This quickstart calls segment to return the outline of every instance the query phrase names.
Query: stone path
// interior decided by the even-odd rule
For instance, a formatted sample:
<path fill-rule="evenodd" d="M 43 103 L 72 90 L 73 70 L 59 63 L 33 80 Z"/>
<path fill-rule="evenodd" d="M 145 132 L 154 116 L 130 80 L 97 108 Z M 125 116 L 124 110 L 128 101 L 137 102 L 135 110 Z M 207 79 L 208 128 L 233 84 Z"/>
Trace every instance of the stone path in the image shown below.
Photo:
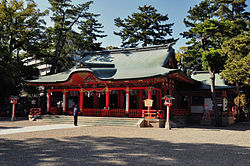
<path fill-rule="evenodd" d="M 19 133 L 31 132 L 38 131 L 53 130 L 57 129 L 61 129 L 74 128 L 75 126 L 71 124 L 55 124 L 51 125 L 47 125 L 33 126 L 28 126 L 17 128 L 12 128 L 0 129 L 0 135 L 12 134 Z M 79 127 L 83 127 L 88 125 L 79 125 Z"/>

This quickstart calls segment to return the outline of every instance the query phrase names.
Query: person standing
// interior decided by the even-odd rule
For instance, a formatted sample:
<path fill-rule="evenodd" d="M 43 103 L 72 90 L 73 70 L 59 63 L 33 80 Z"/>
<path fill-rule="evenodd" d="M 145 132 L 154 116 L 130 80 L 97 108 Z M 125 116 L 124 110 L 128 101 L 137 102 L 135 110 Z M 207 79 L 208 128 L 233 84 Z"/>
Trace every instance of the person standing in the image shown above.
<path fill-rule="evenodd" d="M 78 120 L 78 116 L 79 110 L 77 105 L 75 105 L 74 108 L 74 126 L 79 126 L 77 124 Z"/>

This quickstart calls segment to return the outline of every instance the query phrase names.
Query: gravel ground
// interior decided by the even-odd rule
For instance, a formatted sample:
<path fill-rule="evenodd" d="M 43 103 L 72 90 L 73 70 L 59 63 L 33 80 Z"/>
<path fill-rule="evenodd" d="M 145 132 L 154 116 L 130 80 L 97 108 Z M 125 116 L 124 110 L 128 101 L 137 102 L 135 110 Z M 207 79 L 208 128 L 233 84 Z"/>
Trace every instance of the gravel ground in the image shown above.
<path fill-rule="evenodd" d="M 212 127 L 192 126 L 185 128 L 174 128 L 170 131 L 162 128 L 158 129 L 154 128 L 116 127 L 78 127 L 63 129 L 11 134 L 7 135 L 0 135 L 0 165 L 65 165 L 98 165 L 102 166 L 107 165 L 178 165 L 183 166 L 187 165 L 208 166 L 250 166 L 250 123 L 246 122 L 228 127 L 218 128 Z M 24 127 L 29 126 L 46 125 L 45 123 L 37 122 L 32 122 L 25 120 L 11 122 L 7 121 L 0 121 L 0 130 Z"/>

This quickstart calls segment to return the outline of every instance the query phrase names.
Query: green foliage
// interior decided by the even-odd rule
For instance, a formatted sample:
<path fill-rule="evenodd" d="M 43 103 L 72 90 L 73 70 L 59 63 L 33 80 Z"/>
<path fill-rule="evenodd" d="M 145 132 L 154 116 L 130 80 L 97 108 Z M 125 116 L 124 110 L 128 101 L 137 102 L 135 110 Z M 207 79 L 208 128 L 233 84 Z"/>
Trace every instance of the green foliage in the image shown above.
<path fill-rule="evenodd" d="M 186 32 L 182 33 L 183 37 L 191 39 L 186 43 L 190 45 L 187 50 L 188 53 L 193 52 L 194 60 L 197 58 L 202 60 L 203 69 L 207 70 L 208 66 L 214 72 L 220 72 L 223 68 L 223 63 L 225 63 L 226 57 L 225 53 L 220 50 L 224 42 L 232 38 L 245 31 L 249 30 L 249 13 L 245 12 L 245 6 L 246 8 L 245 0 L 204 0 L 198 5 L 188 11 L 189 15 L 184 20 L 185 25 L 191 28 Z M 198 52 L 195 55 L 194 51 Z M 202 59 L 198 56 L 201 55 Z"/>
<path fill-rule="evenodd" d="M 209 48 L 208 50 L 204 51 L 200 54 L 202 54 L 201 62 L 202 60 L 203 68 L 204 70 L 208 70 L 210 67 L 210 70 L 216 73 L 219 73 L 223 68 L 224 63 L 225 65 L 225 61 L 227 57 L 226 56 L 222 51 L 221 49 Z"/>
<path fill-rule="evenodd" d="M 202 69 L 202 64 L 200 52 L 193 47 L 192 49 L 187 47 L 182 47 L 176 52 L 175 57 L 178 63 L 178 66 L 188 75 L 190 75 L 192 71 L 197 71 Z"/>
<path fill-rule="evenodd" d="M 250 86 L 250 33 L 248 30 L 248 32 L 241 34 L 236 37 L 229 40 L 223 43 L 222 50 L 223 48 L 224 53 L 228 55 L 228 59 L 225 68 L 222 72 L 222 77 L 226 79 L 229 83 L 234 84 L 238 86 L 246 85 Z"/>
<path fill-rule="evenodd" d="M 193 35 L 191 42 L 194 45 L 191 47 L 189 47 L 189 50 L 193 50 L 195 44 L 199 49 L 199 53 L 198 53 L 194 55 L 200 55 L 203 57 L 201 58 L 203 69 L 206 70 L 210 69 L 213 73 L 217 73 L 221 71 L 225 62 L 226 58 L 226 56 L 221 50 L 221 44 L 231 36 L 231 32 L 230 29 L 232 25 L 230 21 L 220 21 L 212 19 L 208 19 L 198 24 L 194 27 L 190 29 L 190 31 Z M 197 58 L 197 56 L 193 57 Z"/>
<path fill-rule="evenodd" d="M 71 55 L 76 53 L 80 51 L 89 50 L 101 50 L 100 43 L 94 43 L 98 37 L 104 37 L 105 35 L 98 34 L 103 32 L 99 30 L 103 26 L 95 19 L 100 15 L 89 13 L 89 6 L 94 2 L 90 1 L 77 5 L 73 5 L 70 0 L 48 0 L 52 7 L 50 9 L 52 13 L 52 17 L 51 18 L 54 23 L 53 27 L 48 28 L 47 32 L 48 34 L 48 41 L 51 41 L 52 46 L 51 47 L 53 51 L 50 57 L 46 58 L 47 62 L 52 65 L 51 70 L 51 74 L 63 71 L 73 66 L 73 61 Z M 80 33 L 77 31 L 80 30 Z"/>
<path fill-rule="evenodd" d="M 79 26 L 80 33 L 78 37 L 76 37 L 77 41 L 76 39 L 77 47 L 78 45 L 80 51 L 95 51 L 102 50 L 101 44 L 100 42 L 96 42 L 97 40 L 97 38 L 102 38 L 108 36 L 103 34 L 105 32 L 101 30 L 99 30 L 103 28 L 102 24 L 98 22 L 99 21 L 95 18 L 101 15 L 90 13 L 86 19 L 80 23 L 80 28 Z"/>
<path fill-rule="evenodd" d="M 26 52 L 30 52 L 39 47 L 39 42 L 41 41 L 41 37 L 43 34 L 44 27 L 40 24 L 45 22 L 40 18 L 46 14 L 46 12 L 41 12 L 36 8 L 36 4 L 32 1 L 28 0 L 26 1 L 27 5 L 24 5 L 24 1 L 13 0 L 9 2 L 2 0 L 0 4 L 0 23 L 1 21 L 0 30 L 0 39 L 1 37 L 0 43 L 1 47 L 13 55 L 18 53 L 18 51 L 22 50 Z"/>
<path fill-rule="evenodd" d="M 27 77 L 29 73 L 24 74 L 26 70 L 21 60 L 23 57 L 27 57 L 35 52 L 37 53 L 41 52 L 42 45 L 44 37 L 44 20 L 40 18 L 45 15 L 46 15 L 47 11 L 41 12 L 38 10 L 36 5 L 33 1 L 29 0 L 24 1 L 20 0 L 10 0 L 12 1 L 1 0 L 0 5 L 0 64 L 0 74 L 1 80 L 0 85 L 1 89 L 1 93 L 0 97 L 12 95 L 18 95 L 24 85 L 24 81 Z"/>
<path fill-rule="evenodd" d="M 178 41 L 172 38 L 166 40 L 166 36 L 170 35 L 171 37 L 173 23 L 170 24 L 164 23 L 169 19 L 167 14 L 163 15 L 159 13 L 157 13 L 157 11 L 153 6 L 146 6 L 146 5 L 142 7 L 138 7 L 139 11 L 138 13 L 134 13 L 130 16 L 127 17 L 129 18 L 122 19 L 119 17 L 114 20 L 117 27 L 121 28 L 123 29 L 118 32 L 114 32 L 114 34 L 120 36 L 122 40 L 122 44 L 121 47 L 135 47 L 139 45 L 145 46 L 152 45 L 156 45 L 165 44 L 173 42 L 174 42 Z"/>
<path fill-rule="evenodd" d="M 196 48 L 198 56 L 200 53 L 201 57 L 202 65 L 203 69 L 208 70 L 210 74 L 211 84 L 211 91 L 215 114 L 216 124 L 218 124 L 219 120 L 217 105 L 216 101 L 215 82 L 215 73 L 219 73 L 223 68 L 229 54 L 222 50 L 222 45 L 228 40 L 245 31 L 249 31 L 249 13 L 245 12 L 245 6 L 246 8 L 245 0 L 204 0 L 198 5 L 188 11 L 189 15 L 184 20 L 185 26 L 191 28 L 186 32 L 182 33 L 183 37 L 191 40 L 186 43 L 190 45 L 187 50 L 195 50 L 192 48 Z M 232 66 L 236 67 L 234 62 L 233 66 L 225 65 L 225 71 L 232 70 Z M 239 67 L 243 65 L 238 62 Z M 248 63 L 244 65 L 249 66 Z M 230 61 L 233 62 L 234 60 Z M 243 68 L 247 69 L 246 67 Z M 245 77 L 246 75 L 242 76 Z"/>

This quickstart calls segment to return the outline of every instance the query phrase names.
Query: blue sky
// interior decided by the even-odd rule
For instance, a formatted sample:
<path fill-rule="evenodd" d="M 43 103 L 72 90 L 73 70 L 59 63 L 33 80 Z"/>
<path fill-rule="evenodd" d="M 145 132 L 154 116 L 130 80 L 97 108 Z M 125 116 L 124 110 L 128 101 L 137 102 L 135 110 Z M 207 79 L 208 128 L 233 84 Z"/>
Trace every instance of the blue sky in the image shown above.
<path fill-rule="evenodd" d="M 187 12 L 190 8 L 194 6 L 203 0 L 93 0 L 94 2 L 90 7 L 90 11 L 97 14 L 102 14 L 98 17 L 98 21 L 103 24 L 104 28 L 103 27 L 104 33 L 108 36 L 99 40 L 102 44 L 103 47 L 110 46 L 114 46 L 119 47 L 121 44 L 121 40 L 119 36 L 114 35 L 113 31 L 120 31 L 114 24 L 114 18 L 120 17 L 123 19 L 130 15 L 134 12 L 138 12 L 138 7 L 145 5 L 151 5 L 157 9 L 159 13 L 164 14 L 168 14 L 169 18 L 168 23 L 174 23 L 172 36 L 179 39 L 174 47 L 177 51 L 181 46 L 185 46 L 186 40 L 181 37 L 180 33 L 186 30 L 183 20 L 187 16 Z M 41 10 L 43 10 L 49 7 L 49 4 L 47 0 L 35 0 Z M 73 3 L 76 4 L 80 3 L 87 2 L 86 0 L 72 0 Z M 247 10 L 250 11 L 250 0 L 247 0 L 247 6 L 248 4 Z"/>

